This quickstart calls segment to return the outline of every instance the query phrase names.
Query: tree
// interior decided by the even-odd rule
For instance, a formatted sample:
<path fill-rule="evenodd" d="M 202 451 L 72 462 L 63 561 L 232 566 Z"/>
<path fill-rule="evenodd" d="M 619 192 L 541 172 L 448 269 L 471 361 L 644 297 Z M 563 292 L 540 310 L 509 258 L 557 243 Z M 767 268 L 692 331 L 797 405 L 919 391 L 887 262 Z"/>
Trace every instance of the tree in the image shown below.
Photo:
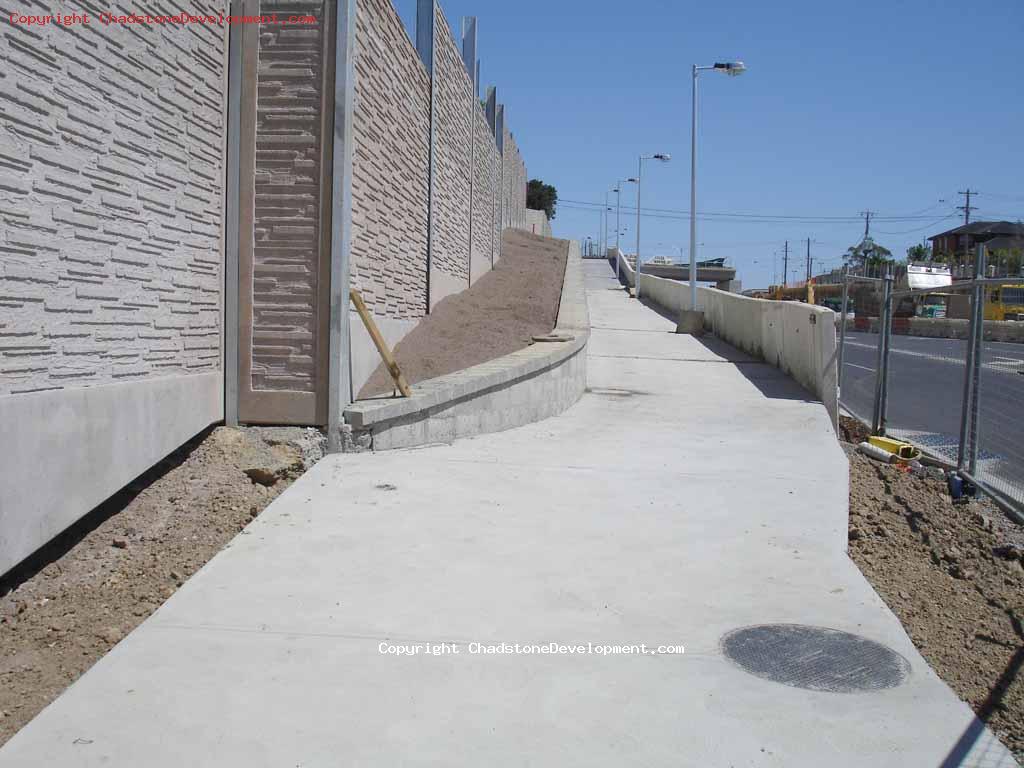
<path fill-rule="evenodd" d="M 932 250 L 929 245 L 921 244 L 915 244 L 907 249 L 907 262 L 927 262 L 932 261 Z"/>
<path fill-rule="evenodd" d="M 527 193 L 527 207 L 536 210 L 543 210 L 550 221 L 555 218 L 558 199 L 557 191 L 554 186 L 547 184 L 538 179 L 533 179 L 528 182 Z"/>
<path fill-rule="evenodd" d="M 866 236 L 859 244 L 850 247 L 845 254 L 844 259 L 847 266 L 856 271 L 862 271 L 866 274 L 880 272 L 883 266 L 895 264 L 891 251 L 883 246 L 874 242 L 870 236 Z"/>

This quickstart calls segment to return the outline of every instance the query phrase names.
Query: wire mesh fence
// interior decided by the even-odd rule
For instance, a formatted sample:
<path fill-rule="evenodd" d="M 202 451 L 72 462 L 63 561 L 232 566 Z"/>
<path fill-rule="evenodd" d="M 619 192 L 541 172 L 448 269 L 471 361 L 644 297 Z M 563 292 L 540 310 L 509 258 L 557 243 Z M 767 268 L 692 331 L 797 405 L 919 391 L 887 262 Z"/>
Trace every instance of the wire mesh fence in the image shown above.
<path fill-rule="evenodd" d="M 913 301 L 895 294 L 890 322 L 891 338 L 888 361 L 888 383 L 884 430 L 886 435 L 912 443 L 954 465 L 958 460 L 967 354 L 967 321 L 961 321 L 963 338 L 949 338 L 910 335 L 910 314 L 914 312 Z M 972 287 L 968 285 L 944 288 L 945 298 L 952 303 L 959 303 L 951 297 L 961 297 L 969 303 Z M 952 334 L 958 332 L 952 322 L 943 322 L 935 331 Z"/>
<path fill-rule="evenodd" d="M 841 365 L 841 404 L 856 417 L 868 424 L 872 422 L 877 382 L 879 337 L 878 317 L 882 300 L 883 284 L 882 280 L 850 275 L 847 281 L 846 321 L 840 323 L 841 332 L 845 333 Z"/>
<path fill-rule="evenodd" d="M 879 280 L 847 275 L 844 282 L 844 305 L 854 317 L 839 323 L 840 402 L 847 411 L 872 427 L 872 432 L 909 442 L 956 468 L 958 474 L 1018 513 L 1024 514 L 1024 434 L 1020 417 L 1024 404 L 1024 322 L 1016 326 L 1022 314 L 1005 303 L 1024 293 L 1021 278 L 980 278 L 958 282 L 939 290 L 895 290 L 891 275 Z M 986 275 L 984 248 L 978 248 L 976 275 Z M 944 317 L 932 319 L 934 307 L 923 304 L 939 300 Z"/>
<path fill-rule="evenodd" d="M 1002 342 L 984 338 L 980 346 L 980 375 L 978 380 L 976 441 L 978 449 L 976 477 L 988 486 L 1014 500 L 1024 501 L 1024 425 L 1021 418 L 1024 407 L 1024 344 Z"/>

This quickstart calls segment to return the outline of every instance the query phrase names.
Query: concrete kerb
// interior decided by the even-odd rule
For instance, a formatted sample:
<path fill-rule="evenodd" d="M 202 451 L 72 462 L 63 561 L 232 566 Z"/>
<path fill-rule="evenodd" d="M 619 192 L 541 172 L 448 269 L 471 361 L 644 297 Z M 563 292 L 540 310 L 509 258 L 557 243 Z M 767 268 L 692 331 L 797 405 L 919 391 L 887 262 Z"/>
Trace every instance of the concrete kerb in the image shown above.
<path fill-rule="evenodd" d="M 451 374 L 416 384 L 411 398 L 357 401 L 344 412 L 343 441 L 345 451 L 385 450 L 452 441 L 457 438 L 498 431 L 540 420 L 564 411 L 579 399 L 586 387 L 586 354 L 581 354 L 589 341 L 590 328 L 580 251 L 577 243 L 567 240 L 568 256 L 554 333 L 570 337 L 568 341 L 542 342 L 494 360 Z"/>

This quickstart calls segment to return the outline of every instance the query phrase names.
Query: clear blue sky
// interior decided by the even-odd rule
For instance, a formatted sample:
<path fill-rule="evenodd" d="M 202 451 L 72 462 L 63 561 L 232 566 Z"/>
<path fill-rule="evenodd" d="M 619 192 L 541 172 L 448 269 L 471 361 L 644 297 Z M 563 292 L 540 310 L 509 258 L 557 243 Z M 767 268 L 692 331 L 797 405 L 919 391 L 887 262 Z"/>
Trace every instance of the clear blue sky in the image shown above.
<path fill-rule="evenodd" d="M 790 279 L 803 278 L 805 238 L 812 238 L 812 255 L 827 267 L 839 266 L 841 254 L 863 234 L 863 221 L 815 221 L 821 217 L 855 217 L 866 208 L 885 216 L 926 217 L 874 222 L 871 234 L 901 258 L 909 245 L 958 223 L 959 189 L 979 189 L 973 219 L 1024 218 L 1024 2 L 996 0 L 969 4 L 919 0 L 846 2 L 737 0 L 728 3 L 580 0 L 519 0 L 514 3 L 477 0 L 441 0 L 454 29 L 463 15 L 477 15 L 483 84 L 496 84 L 531 176 L 556 185 L 561 201 L 554 227 L 559 237 L 597 237 L 599 209 L 585 210 L 567 201 L 603 202 L 604 192 L 619 179 L 635 175 L 638 153 L 671 152 L 671 165 L 645 164 L 643 208 L 689 211 L 690 64 L 744 59 L 750 71 L 738 79 L 707 72 L 701 76 L 698 211 L 796 217 L 782 221 L 708 220 L 699 222 L 700 258 L 729 257 L 747 288 L 772 282 L 774 254 L 790 239 Z M 685 212 L 677 218 L 643 217 L 641 253 L 676 256 L 689 239 Z M 627 251 L 634 251 L 635 217 L 625 216 Z M 404 19 L 413 16 L 415 0 L 396 0 Z M 626 186 L 622 204 L 633 206 L 634 187 Z"/>

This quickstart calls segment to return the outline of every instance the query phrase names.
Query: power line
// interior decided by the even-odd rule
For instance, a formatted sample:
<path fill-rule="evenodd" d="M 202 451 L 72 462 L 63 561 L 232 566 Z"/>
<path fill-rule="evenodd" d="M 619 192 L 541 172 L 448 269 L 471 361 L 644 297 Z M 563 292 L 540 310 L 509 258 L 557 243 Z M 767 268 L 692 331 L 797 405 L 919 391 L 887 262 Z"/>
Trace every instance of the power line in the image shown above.
<path fill-rule="evenodd" d="M 923 226 L 907 230 L 893 232 L 889 231 L 876 230 L 879 234 L 892 235 L 892 236 L 908 234 L 925 230 L 930 228 L 942 222 L 952 218 L 956 218 L 958 214 L 952 213 Z"/>
<path fill-rule="evenodd" d="M 782 221 L 793 220 L 816 222 L 854 223 L 863 218 L 863 213 L 856 216 L 824 216 L 809 214 L 804 215 L 784 214 L 770 214 L 731 212 L 718 212 L 706 211 L 698 212 L 698 216 L 749 219 L 755 219 L 778 220 Z M 934 217 L 918 213 L 905 215 L 880 215 L 874 212 L 870 212 L 873 219 L 888 221 L 908 221 L 929 219 Z M 684 209 L 650 208 L 642 209 L 649 213 L 676 214 L 689 217 L 689 211 Z M 559 204 L 565 204 L 600 208 L 602 203 L 596 202 L 566 199 L 560 199 Z M 635 213 L 635 207 L 623 206 L 624 209 Z"/>
<path fill-rule="evenodd" d="M 781 224 L 812 224 L 816 226 L 840 226 L 847 227 L 859 221 L 855 218 L 831 221 L 825 221 L 813 219 L 770 219 L 748 218 L 721 218 L 713 214 L 698 214 L 698 219 L 702 221 L 723 223 L 742 224 L 760 224 L 764 225 Z M 678 221 L 688 221 L 688 214 L 680 213 L 662 213 L 654 212 L 650 209 L 642 209 L 641 217 L 648 218 Z M 573 210 L 583 212 L 600 212 L 600 209 L 587 205 L 579 205 L 560 201 L 559 206 L 567 210 Z M 932 218 L 920 216 L 908 219 L 886 219 L 893 222 L 926 220 Z M 623 213 L 635 214 L 635 208 L 629 209 L 624 208 Z"/>

